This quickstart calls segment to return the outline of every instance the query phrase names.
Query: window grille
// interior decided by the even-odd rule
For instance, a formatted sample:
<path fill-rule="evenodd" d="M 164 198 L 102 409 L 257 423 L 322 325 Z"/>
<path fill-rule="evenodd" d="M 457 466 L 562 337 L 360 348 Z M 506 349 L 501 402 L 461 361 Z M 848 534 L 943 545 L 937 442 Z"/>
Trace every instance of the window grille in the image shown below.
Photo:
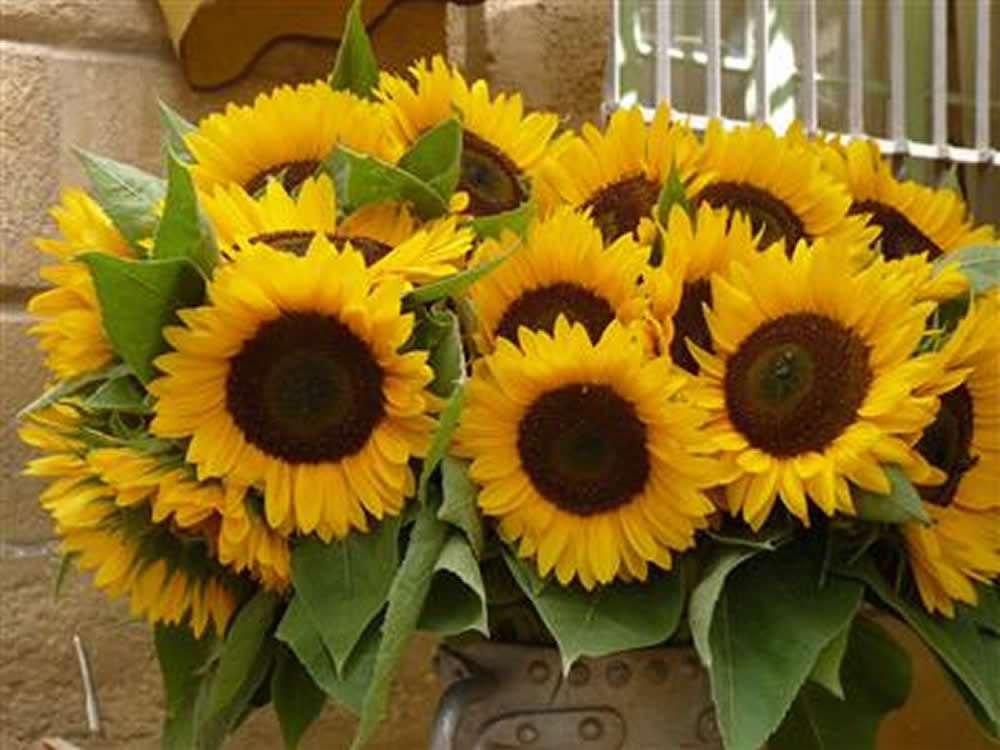
<path fill-rule="evenodd" d="M 795 118 L 810 132 L 839 132 L 848 137 L 870 137 L 907 174 L 929 183 L 949 172 L 957 175 L 979 220 L 998 222 L 1000 215 L 1000 6 L 995 0 L 659 0 L 612 0 L 613 41 L 605 101 L 607 109 L 638 104 L 650 115 L 657 101 L 665 100 L 697 129 L 703 129 L 709 118 L 721 118 L 726 125 L 754 120 L 771 122 L 780 132 Z"/>

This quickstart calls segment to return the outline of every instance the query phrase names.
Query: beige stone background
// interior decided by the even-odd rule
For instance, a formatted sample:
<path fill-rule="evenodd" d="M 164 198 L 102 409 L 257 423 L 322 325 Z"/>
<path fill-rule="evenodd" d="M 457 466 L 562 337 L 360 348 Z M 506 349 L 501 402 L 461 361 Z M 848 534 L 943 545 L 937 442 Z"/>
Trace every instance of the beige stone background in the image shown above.
<path fill-rule="evenodd" d="M 18 475 L 28 453 L 17 441 L 14 414 L 44 385 L 41 358 L 24 333 L 30 322 L 23 304 L 39 287 L 38 260 L 30 239 L 54 230 L 45 214 L 62 185 L 80 184 L 83 177 L 69 149 L 75 145 L 153 170 L 158 169 L 159 147 L 156 102 L 159 97 L 193 120 L 231 100 L 245 102 L 279 82 L 312 79 L 327 71 L 334 52 L 326 46 L 302 41 L 283 42 L 269 49 L 239 83 L 210 93 L 192 91 L 182 79 L 166 38 L 162 18 L 153 0 L 1 0 L 0 11 L 0 344 L 0 750 L 23 750 L 43 736 L 59 735 L 89 749 L 155 749 L 163 697 L 147 626 L 129 620 L 122 605 L 109 603 L 82 578 L 71 578 L 57 601 L 51 584 L 57 565 L 49 523 L 36 506 L 40 483 Z M 576 125 L 599 114 L 609 21 L 607 0 L 488 0 L 483 9 L 449 9 L 446 26 L 451 56 L 498 87 L 522 90 L 529 105 L 556 109 Z M 974 750 L 987 747 L 925 653 L 917 649 L 917 696 L 884 727 L 880 747 L 937 750 L 947 747 Z M 422 636 L 413 644 L 394 693 L 390 715 L 373 745 L 374 750 L 422 749 L 438 693 L 429 665 L 434 642 Z M 72 638 L 78 632 L 89 650 L 104 723 L 104 736 L 89 737 Z M 306 748 L 347 748 L 354 721 L 342 711 L 328 708 L 306 738 Z M 267 709 L 254 715 L 227 746 L 249 750 L 281 747 L 274 716 Z M 404 35 L 375 41 L 402 53 L 421 40 Z"/>

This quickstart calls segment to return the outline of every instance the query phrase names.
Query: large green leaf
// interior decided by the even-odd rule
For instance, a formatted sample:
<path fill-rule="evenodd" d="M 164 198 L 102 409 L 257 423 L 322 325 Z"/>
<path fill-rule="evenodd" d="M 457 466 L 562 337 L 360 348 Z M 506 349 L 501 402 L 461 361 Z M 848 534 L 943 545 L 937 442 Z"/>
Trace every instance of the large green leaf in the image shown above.
<path fill-rule="evenodd" d="M 706 667 L 710 666 L 712 657 L 709 636 L 715 608 L 727 576 L 739 566 L 760 552 L 760 548 L 740 546 L 719 547 L 711 559 L 707 562 L 703 573 L 692 590 L 688 606 L 688 622 L 693 644 L 702 662 Z"/>
<path fill-rule="evenodd" d="M 482 517 L 477 505 L 478 487 L 468 476 L 468 462 L 445 455 L 441 461 L 441 470 L 443 501 L 437 516 L 442 520 L 452 524 L 463 531 L 477 558 L 482 558 L 485 545 Z"/>
<path fill-rule="evenodd" d="M 372 678 L 362 706 L 358 728 L 351 750 L 360 750 L 371 737 L 386 711 L 393 677 L 417 626 L 432 582 L 434 570 L 446 541 L 449 527 L 437 519 L 435 503 L 418 506 L 416 521 L 413 527 L 406 553 L 393 582 L 382 630 L 382 637 L 376 652 Z"/>
<path fill-rule="evenodd" d="M 1000 593 L 996 584 L 980 582 L 976 584 L 977 600 L 977 606 L 959 605 L 960 610 L 977 624 L 982 629 L 988 631 L 1000 637 Z"/>
<path fill-rule="evenodd" d="M 86 409 L 98 411 L 102 410 L 141 414 L 149 413 L 151 409 L 146 401 L 146 394 L 130 373 L 106 381 L 99 387 L 83 402 Z"/>
<path fill-rule="evenodd" d="M 424 219 L 434 218 L 447 212 L 448 206 L 435 189 L 420 179 L 398 167 L 340 145 L 320 163 L 322 168 L 329 174 L 335 183 L 338 201 L 348 213 L 369 203 L 382 200 L 396 200 L 410 203 L 417 214 Z"/>
<path fill-rule="evenodd" d="M 135 247 L 141 249 L 139 243 L 153 236 L 157 223 L 155 208 L 166 192 L 163 180 L 127 164 L 78 149 L 76 153 L 91 183 L 95 199 L 123 236 Z"/>
<path fill-rule="evenodd" d="M 164 687 L 165 707 L 161 746 L 165 750 L 187 750 L 195 744 L 195 709 L 200 685 L 204 676 L 202 671 L 216 642 L 210 633 L 196 639 L 188 625 L 167 625 L 158 622 L 154 628 L 154 640 Z"/>
<path fill-rule="evenodd" d="M 27 415 L 51 405 L 63 398 L 78 394 L 96 384 L 122 377 L 131 373 L 130 368 L 125 364 L 114 362 L 92 372 L 82 374 L 69 379 L 60 381 L 18 412 L 18 417 L 23 418 Z"/>
<path fill-rule="evenodd" d="M 424 459 L 418 483 L 418 500 L 422 505 L 426 500 L 431 476 L 445 455 L 453 433 L 457 427 L 464 400 L 464 389 L 460 387 L 455 389 L 444 408 L 439 416 L 438 426 L 432 437 L 430 446 Z"/>
<path fill-rule="evenodd" d="M 684 593 L 680 574 L 675 571 L 668 573 L 651 571 L 647 582 L 616 582 L 600 586 L 589 592 L 576 584 L 562 586 L 554 579 L 541 579 L 533 562 L 519 559 L 505 552 L 505 560 L 512 574 L 557 642 L 565 672 L 579 656 L 599 657 L 611 653 L 661 644 L 673 634 L 680 622 L 684 603 Z"/>
<path fill-rule="evenodd" d="M 184 258 L 147 261 L 130 261 L 106 254 L 94 252 L 80 256 L 91 270 L 100 304 L 102 322 L 113 349 L 144 383 L 155 377 L 154 358 L 166 350 L 167 346 L 162 334 L 162 328 L 177 321 L 176 310 L 199 305 L 204 299 L 205 282 L 197 268 Z"/>
<path fill-rule="evenodd" d="M 937 259 L 933 265 L 938 272 L 948 266 L 957 265 L 958 269 L 967 276 L 971 290 L 977 295 L 1000 285 L 1000 243 L 994 244 L 969 246 L 947 254 Z"/>
<path fill-rule="evenodd" d="M 499 238 L 505 229 L 523 237 L 537 212 L 537 206 L 534 201 L 528 200 L 516 208 L 503 212 L 475 218 L 471 220 L 470 225 L 480 238 Z"/>
<path fill-rule="evenodd" d="M 398 565 L 398 539 L 400 523 L 398 518 L 387 517 L 367 534 L 349 533 L 343 540 L 326 543 L 315 537 L 307 537 L 293 548 L 291 564 L 293 581 L 297 595 L 301 599 L 318 628 L 327 649 L 334 660 L 337 670 L 341 670 L 362 634 L 384 605 Z"/>
<path fill-rule="evenodd" d="M 411 148 L 400 160 L 398 166 L 423 181 L 438 193 L 442 200 L 448 201 L 454 191 L 459 179 L 460 173 L 462 146 L 462 128 L 456 119 L 450 118 L 438 124 L 421 135 Z"/>
<path fill-rule="evenodd" d="M 443 279 L 417 288 L 406 295 L 405 300 L 407 305 L 429 303 L 447 297 L 460 295 L 474 283 L 485 276 L 509 258 L 516 249 L 486 261 L 475 267 L 465 270 Z"/>
<path fill-rule="evenodd" d="M 813 667 L 822 648 L 847 626 L 857 610 L 864 588 L 855 581 L 831 576 L 821 585 L 820 567 L 813 549 L 801 544 L 792 544 L 771 553 L 759 555 L 739 566 L 727 577 L 716 604 L 709 635 L 711 686 L 721 733 L 728 750 L 757 750 L 777 727 Z"/>
<path fill-rule="evenodd" d="M 278 719 L 285 747 L 289 750 L 296 750 L 302 737 L 321 711 L 327 696 L 316 684 L 294 654 L 285 648 L 278 651 L 270 685 L 270 693 L 275 712 Z"/>
<path fill-rule="evenodd" d="M 671 170 L 659 193 L 656 206 L 656 214 L 659 221 L 665 228 L 668 224 L 669 215 L 673 206 L 677 205 L 688 214 L 692 214 L 692 207 L 678 169 L 674 166 Z"/>
<path fill-rule="evenodd" d="M 973 620 L 963 613 L 951 619 L 927 614 L 920 606 L 903 599 L 889 584 L 870 560 L 842 570 L 844 574 L 858 577 L 865 582 L 874 593 L 912 628 L 964 686 L 968 698 L 980 707 L 974 714 L 994 723 L 1000 722 L 1000 650 L 990 649 L 990 641 L 986 640 Z"/>
<path fill-rule="evenodd" d="M 161 100 L 158 100 L 158 116 L 161 127 L 165 134 L 165 150 L 172 151 L 183 161 L 190 163 L 196 160 L 188 148 L 185 139 L 186 135 L 196 130 L 196 126 L 187 120 Z"/>
<path fill-rule="evenodd" d="M 806 682 L 778 730 L 768 743 L 769 750 L 874 750 L 879 724 L 885 714 L 902 706 L 908 697 L 911 681 L 911 666 L 907 652 L 880 627 L 867 619 L 858 617 L 851 628 L 841 671 L 845 696 L 843 701 L 815 683 Z"/>
<path fill-rule="evenodd" d="M 986 735 L 995 741 L 1000 742 L 1000 720 L 987 714 L 986 710 L 957 675 L 945 665 L 946 674 L 972 715 Z M 983 644 L 984 660 L 984 672 L 996 674 L 1000 667 L 1000 637 L 981 630 L 980 635 Z M 995 694 L 998 702 L 1000 702 L 1000 694 Z M 992 686 L 997 691 L 997 683 Z"/>
<path fill-rule="evenodd" d="M 442 397 L 449 397 L 464 380 L 466 375 L 466 364 L 464 350 L 458 317 L 450 310 L 445 308 L 430 311 L 434 325 L 439 326 L 440 333 L 430 352 L 428 362 L 435 374 L 434 380 L 429 387 L 432 392 Z"/>
<path fill-rule="evenodd" d="M 330 86 L 335 89 L 347 89 L 362 97 L 367 97 L 378 82 L 378 65 L 360 13 L 361 0 L 355 0 L 346 17 L 344 30 L 338 50 L 334 66 L 328 80 Z"/>
<path fill-rule="evenodd" d="M 489 638 L 486 593 L 478 562 L 466 538 L 458 534 L 452 534 L 448 539 L 434 568 L 434 575 L 427 603 L 420 616 L 419 629 L 429 631 L 443 637 L 453 636 L 471 630 L 476 630 Z"/>
<path fill-rule="evenodd" d="M 902 469 L 895 465 L 886 465 L 883 470 L 890 482 L 890 491 L 888 495 L 882 495 L 856 486 L 852 486 L 852 495 L 858 518 L 862 520 L 884 522 L 897 524 L 912 521 L 929 522 L 930 518 L 924 509 L 920 495 Z"/>
<path fill-rule="evenodd" d="M 156 230 L 152 256 L 159 259 L 174 258 L 187 258 L 198 268 L 206 278 L 210 278 L 213 270 L 218 261 L 218 253 L 211 228 L 199 211 L 198 200 L 190 173 L 173 152 L 168 150 L 167 156 L 168 178 L 167 196 L 163 216 Z"/>
<path fill-rule="evenodd" d="M 844 700 L 844 691 L 841 676 L 841 670 L 851 631 L 851 626 L 845 628 L 826 645 L 820 652 L 809 676 L 810 680 L 822 686 L 839 699 Z"/>

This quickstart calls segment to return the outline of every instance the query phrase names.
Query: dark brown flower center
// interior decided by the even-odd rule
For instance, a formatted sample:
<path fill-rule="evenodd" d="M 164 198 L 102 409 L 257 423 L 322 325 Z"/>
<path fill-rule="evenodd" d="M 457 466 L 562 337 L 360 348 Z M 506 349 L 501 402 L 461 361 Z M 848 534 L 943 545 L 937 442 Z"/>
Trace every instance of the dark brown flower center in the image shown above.
<path fill-rule="evenodd" d="M 564 314 L 570 323 L 581 323 L 586 329 L 592 342 L 598 341 L 605 329 L 615 319 L 615 312 L 607 300 L 590 290 L 570 282 L 560 282 L 524 292 L 509 305 L 496 327 L 495 334 L 516 343 L 519 326 L 525 326 L 531 330 L 553 333 L 558 315 Z"/>
<path fill-rule="evenodd" d="M 520 206 L 528 197 L 521 181 L 521 173 L 516 164 L 505 154 L 491 144 L 468 131 L 464 131 L 458 190 L 466 191 L 469 196 L 469 212 L 476 216 L 485 216 L 512 210 Z"/>
<path fill-rule="evenodd" d="M 249 239 L 252 244 L 262 243 L 283 251 L 289 252 L 301 257 L 305 255 L 315 234 L 313 230 L 285 230 L 261 234 Z M 392 251 L 392 247 L 387 244 L 370 238 L 357 236 L 343 237 L 326 233 L 327 239 L 338 248 L 342 249 L 346 243 L 350 242 L 353 248 L 362 253 L 366 264 L 370 266 Z"/>
<path fill-rule="evenodd" d="M 747 337 L 727 362 L 724 386 L 728 414 L 733 424 L 753 446 L 772 456 L 789 457 L 812 451 L 821 451 L 855 421 L 857 410 L 863 402 L 872 379 L 869 357 L 870 347 L 851 331 L 834 320 L 812 313 L 794 313 L 766 322 Z"/>
<path fill-rule="evenodd" d="M 661 185 L 647 180 L 643 175 L 637 175 L 606 186 L 584 204 L 586 208 L 591 208 L 593 220 L 600 230 L 604 241 L 610 243 L 626 233 L 634 232 L 643 218 L 650 217 L 659 195 Z"/>
<path fill-rule="evenodd" d="M 905 256 L 928 252 L 931 259 L 937 258 L 942 254 L 942 250 L 919 230 L 899 211 L 875 201 L 868 200 L 853 203 L 849 211 L 850 214 L 871 213 L 869 224 L 877 225 L 882 231 L 873 246 L 879 249 L 884 257 L 891 260 L 899 259 Z"/>
<path fill-rule="evenodd" d="M 690 339 L 701 348 L 710 352 L 713 351 L 710 332 L 705 319 L 702 307 L 703 303 L 711 303 L 711 287 L 708 279 L 699 279 L 684 284 L 683 292 L 679 306 L 673 317 L 674 333 L 670 348 L 671 360 L 690 373 L 697 373 L 700 368 L 685 343 L 685 339 Z"/>
<path fill-rule="evenodd" d="M 261 325 L 230 363 L 226 392 L 227 409 L 246 440 L 267 454 L 294 463 L 314 463 L 334 461 L 357 452 L 363 447 L 384 415 L 382 388 L 383 373 L 367 345 L 337 318 L 315 312 L 291 312 Z"/>
<path fill-rule="evenodd" d="M 697 194 L 693 202 L 699 204 L 704 201 L 714 208 L 728 208 L 732 213 L 741 212 L 747 215 L 755 234 L 763 229 L 763 235 L 758 246 L 762 249 L 783 237 L 786 242 L 786 249 L 790 255 L 799 239 L 811 239 L 807 234 L 801 220 L 785 203 L 764 190 L 746 183 L 721 181 L 710 184 Z"/>
<path fill-rule="evenodd" d="M 280 179 L 285 190 L 290 193 L 309 177 L 313 175 L 319 163 L 314 160 L 302 160 L 282 163 L 261 171 L 248 180 L 243 186 L 245 191 L 252 196 L 258 195 L 265 187 L 270 178 Z"/>
<path fill-rule="evenodd" d="M 941 506 L 951 505 L 963 475 L 975 465 L 979 457 L 972 457 L 970 450 L 973 436 L 973 402 L 967 387 L 962 385 L 941 396 L 941 406 L 935 421 L 926 429 L 916 447 L 919 452 L 933 465 L 947 473 L 947 479 L 939 486 L 919 486 L 918 490 L 925 501 Z"/>
<path fill-rule="evenodd" d="M 619 507 L 643 490 L 651 470 L 646 444 L 646 428 L 631 404 L 606 385 L 570 384 L 545 393 L 528 408 L 519 425 L 518 448 L 522 466 L 537 491 L 550 502 L 572 514 L 585 516 Z"/>

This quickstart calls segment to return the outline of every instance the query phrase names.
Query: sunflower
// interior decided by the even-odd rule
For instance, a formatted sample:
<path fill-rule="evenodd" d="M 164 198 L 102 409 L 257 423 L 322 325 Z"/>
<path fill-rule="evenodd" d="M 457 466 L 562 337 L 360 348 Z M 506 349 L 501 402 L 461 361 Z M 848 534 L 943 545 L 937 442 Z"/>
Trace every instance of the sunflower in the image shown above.
<path fill-rule="evenodd" d="M 958 195 L 946 188 L 934 189 L 911 180 L 902 182 L 895 179 L 888 163 L 881 156 L 877 143 L 864 141 L 854 141 L 845 147 L 827 152 L 826 165 L 830 172 L 848 188 L 852 201 L 850 213 L 864 216 L 878 233 L 872 243 L 887 260 L 899 262 L 903 273 L 920 274 L 926 259 L 932 261 L 966 246 L 994 242 L 994 229 L 987 225 L 974 228 L 966 205 Z M 965 277 L 953 266 L 921 283 L 921 296 L 939 300 L 955 297 L 963 293 L 968 285 Z"/>
<path fill-rule="evenodd" d="M 697 210 L 694 221 L 680 205 L 673 206 L 662 234 L 663 260 L 662 265 L 647 271 L 643 284 L 650 301 L 651 314 L 663 333 L 662 351 L 668 351 L 675 364 L 692 373 L 696 373 L 699 367 L 685 345 L 688 339 L 707 351 L 711 351 L 711 338 L 703 312 L 703 304 L 711 304 L 711 274 L 726 272 L 732 262 L 747 262 L 756 251 L 756 244 L 750 222 L 743 213 L 730 217 L 729 212 L 714 210 L 709 204 L 702 204 Z"/>
<path fill-rule="evenodd" d="M 463 128 L 461 168 L 457 190 L 469 196 L 468 212 L 476 216 L 495 214 L 515 209 L 529 198 L 529 190 L 525 183 L 531 179 L 542 160 L 560 120 L 553 113 L 532 113 L 525 115 L 520 94 L 491 96 L 486 82 L 478 79 L 470 86 L 458 71 L 450 68 L 442 57 L 436 55 L 429 63 L 422 60 L 410 67 L 413 84 L 405 78 L 382 72 L 377 94 L 392 114 L 391 130 L 402 149 L 408 149 L 428 130 L 457 114 Z"/>
<path fill-rule="evenodd" d="M 716 273 L 711 280 L 712 307 L 704 309 L 715 353 L 688 345 L 700 369 L 699 382 L 692 390 L 693 402 L 711 410 L 710 426 L 724 461 L 737 472 L 726 488 L 729 507 L 756 529 L 766 521 L 778 496 L 791 513 L 808 524 L 807 496 L 829 516 L 838 510 L 853 515 L 849 483 L 886 495 L 890 485 L 880 463 L 899 463 L 913 481 L 935 481 L 940 475 L 912 448 L 913 436 L 934 419 L 936 398 L 914 393 L 932 368 L 930 356 L 910 358 L 920 342 L 933 303 L 914 303 L 914 290 L 896 277 L 888 277 L 876 266 L 855 273 L 842 262 L 842 249 L 819 241 L 812 247 L 800 242 L 789 259 L 780 244 L 753 256 L 747 264 L 733 264 L 727 277 Z"/>
<path fill-rule="evenodd" d="M 620 324 L 612 322 L 595 344 L 584 327 L 559 316 L 553 334 L 520 329 L 519 347 L 502 338 L 493 353 L 485 357 L 467 384 L 465 405 L 455 440 L 455 453 L 471 459 L 470 476 L 482 486 L 477 502 L 483 513 L 496 518 L 501 536 L 510 543 L 518 542 L 519 556 L 535 558 L 541 576 L 553 572 L 564 586 L 576 577 L 586 589 L 620 578 L 646 580 L 649 562 L 669 570 L 673 551 L 691 547 L 695 531 L 715 509 L 702 490 L 716 482 L 716 462 L 691 452 L 705 446 L 705 438 L 700 429 L 705 413 L 675 397 L 686 379 L 675 375 L 667 358 L 646 358 L 642 343 Z"/>
<path fill-rule="evenodd" d="M 624 234 L 633 233 L 643 242 L 652 242 L 656 233 L 652 216 L 662 188 L 674 168 L 690 191 L 697 190 L 705 178 L 695 178 L 698 155 L 698 140 L 688 127 L 671 121 L 669 108 L 663 103 L 657 109 L 652 122 L 646 125 L 638 108 L 615 111 L 604 133 L 588 123 L 583 126 L 582 136 L 561 140 L 540 172 L 547 188 L 541 194 L 557 196 L 560 201 L 577 208 L 589 208 L 606 241 L 612 241 Z M 553 206 L 542 206 L 547 212 Z"/>
<path fill-rule="evenodd" d="M 749 125 L 726 132 L 718 121 L 712 121 L 704 136 L 702 168 L 710 177 L 708 183 L 695 192 L 692 201 L 695 205 L 703 203 L 748 215 L 755 231 L 761 233 L 759 247 L 764 248 L 783 238 L 790 253 L 800 240 L 812 241 L 820 237 L 850 249 L 849 260 L 856 266 L 864 265 L 870 255 L 866 245 L 874 233 L 866 229 L 864 220 L 848 213 L 851 204 L 846 189 L 825 170 L 819 153 L 795 138 L 781 138 L 767 125 Z"/>
<path fill-rule="evenodd" d="M 648 247 L 637 244 L 631 236 L 623 236 L 606 248 L 600 232 L 586 214 L 562 207 L 547 219 L 537 221 L 530 228 L 522 246 L 502 264 L 471 286 L 469 295 L 479 317 L 480 331 L 477 342 L 482 351 L 490 351 L 499 336 L 516 343 L 520 326 L 551 333 L 558 316 L 564 315 L 572 322 L 582 324 L 593 342 L 597 340 L 613 320 L 629 323 L 639 318 L 644 310 L 644 301 L 639 292 L 639 279 L 646 267 Z M 482 244 L 473 263 L 480 263 L 508 252 L 519 240 L 508 233 L 502 241 L 488 240 Z"/>
<path fill-rule="evenodd" d="M 303 180 L 296 197 L 291 196 L 278 180 L 270 180 L 261 195 L 256 199 L 238 185 L 215 186 L 212 197 L 204 195 L 202 202 L 215 230 L 221 252 L 231 259 L 245 246 L 262 244 L 299 255 L 304 254 L 315 234 L 323 234 L 333 245 L 340 247 L 349 242 L 379 274 L 397 274 L 415 282 L 451 275 L 460 269 L 471 246 L 474 234 L 470 228 L 457 228 L 457 219 L 453 217 L 432 221 L 420 226 L 404 204 L 391 201 L 370 203 L 338 222 L 336 198 L 333 183 L 327 175 Z"/>
<path fill-rule="evenodd" d="M 365 511 L 376 518 L 399 512 L 414 483 L 408 460 L 425 452 L 434 423 L 424 388 L 434 378 L 425 351 L 397 352 L 413 331 L 413 315 L 399 312 L 405 282 L 395 277 L 381 279 L 366 267 L 362 254 L 349 247 L 340 252 L 321 234 L 317 234 L 302 258 L 258 243 L 243 249 L 232 263 L 219 267 L 207 291 L 211 304 L 178 313 L 184 325 L 165 328 L 165 337 L 174 350 L 155 360 L 165 375 L 148 386 L 158 399 L 150 431 L 165 438 L 190 438 L 186 460 L 197 466 L 199 478 L 222 477 L 263 488 L 265 517 L 271 528 L 317 533 L 325 540 L 369 527 Z"/>
<path fill-rule="evenodd" d="M 290 550 L 287 536 L 270 528 L 264 519 L 259 497 L 253 489 L 234 481 L 227 481 L 224 504 L 220 524 L 217 553 L 220 561 L 238 571 L 247 571 L 266 588 L 281 591 L 287 590 L 291 583 Z"/>
<path fill-rule="evenodd" d="M 209 192 L 214 184 L 238 183 L 250 194 L 257 194 L 271 178 L 278 178 L 290 191 L 315 172 L 320 162 L 339 144 L 393 163 L 400 156 L 399 151 L 388 138 L 386 112 L 379 104 L 362 99 L 347 91 L 334 91 L 323 80 L 292 87 L 285 85 L 257 97 L 252 106 L 228 105 L 224 113 L 215 113 L 200 121 L 198 128 L 185 136 L 186 145 L 196 160 L 190 171 L 202 191 Z"/>
<path fill-rule="evenodd" d="M 114 355 L 103 328 L 95 286 L 87 265 L 73 258 L 77 253 L 97 251 L 125 258 L 135 257 L 134 251 L 96 202 L 81 189 L 69 189 L 62 192 L 61 203 L 50 210 L 62 235 L 62 239 L 38 239 L 35 244 L 42 251 L 59 259 L 59 263 L 40 268 L 40 276 L 56 286 L 32 297 L 27 306 L 29 312 L 44 319 L 29 330 L 39 337 L 39 346 L 45 353 L 46 365 L 62 380 L 98 369 L 111 361 Z"/>
<path fill-rule="evenodd" d="M 924 430 L 916 448 L 948 477 L 937 486 L 919 486 L 924 508 L 932 520 L 928 525 L 916 522 L 905 524 L 902 530 L 918 589 L 928 610 L 954 616 L 953 599 L 974 605 L 978 601 L 973 581 L 988 581 L 1000 574 L 1000 329 L 997 325 L 1000 313 L 996 298 L 983 298 L 961 323 L 937 355 L 938 370 L 919 391 L 940 396 L 941 408 L 934 422 Z"/>

